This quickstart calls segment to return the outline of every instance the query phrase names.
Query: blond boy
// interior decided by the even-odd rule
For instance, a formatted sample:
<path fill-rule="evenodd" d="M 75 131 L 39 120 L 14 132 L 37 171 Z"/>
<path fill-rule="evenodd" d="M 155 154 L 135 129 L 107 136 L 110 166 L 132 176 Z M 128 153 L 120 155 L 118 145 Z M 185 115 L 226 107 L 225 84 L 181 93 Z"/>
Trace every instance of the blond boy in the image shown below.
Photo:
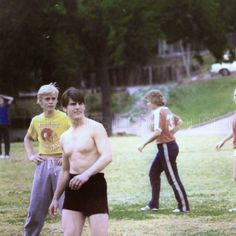
<path fill-rule="evenodd" d="M 36 167 L 32 186 L 30 202 L 26 222 L 24 229 L 24 236 L 35 236 L 39 235 L 43 226 L 53 194 L 55 190 L 60 169 L 61 169 L 62 151 L 59 142 L 61 134 L 67 130 L 70 126 L 70 122 L 65 113 L 55 109 L 58 101 L 58 96 L 59 92 L 55 84 L 51 83 L 46 85 L 41 86 L 37 94 L 37 102 L 41 107 L 43 112 L 40 114 L 33 117 L 26 135 L 25 134 L 24 143 L 25 149 L 29 160 L 35 163 Z M 38 141 L 38 151 L 35 151 L 33 147 L 33 141 Z"/>

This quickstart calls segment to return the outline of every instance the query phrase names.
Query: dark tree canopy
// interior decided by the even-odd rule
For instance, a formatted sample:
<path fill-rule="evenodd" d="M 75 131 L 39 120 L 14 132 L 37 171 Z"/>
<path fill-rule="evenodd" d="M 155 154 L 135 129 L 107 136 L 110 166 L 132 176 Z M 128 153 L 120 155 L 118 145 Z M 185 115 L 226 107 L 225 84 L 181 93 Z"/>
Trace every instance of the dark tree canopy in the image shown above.
<path fill-rule="evenodd" d="M 78 75 L 85 72 L 95 74 L 97 82 L 101 87 L 102 97 L 102 111 L 105 124 L 109 133 L 111 133 L 111 122 L 112 118 L 111 105 L 111 91 L 108 72 L 110 68 L 122 66 L 132 67 L 138 65 L 145 65 L 155 53 L 154 49 L 159 39 L 164 39 L 170 42 L 176 42 L 181 40 L 184 44 L 197 43 L 210 50 L 217 59 L 221 59 L 223 51 L 230 47 L 226 39 L 226 33 L 236 31 L 234 16 L 236 5 L 234 0 L 140 0 L 32 0 L 1 0 L 0 5 L 0 93 L 8 93 L 14 96 L 19 91 L 27 91 L 36 90 L 41 84 L 56 81 L 63 89 L 69 86 L 79 86 Z"/>

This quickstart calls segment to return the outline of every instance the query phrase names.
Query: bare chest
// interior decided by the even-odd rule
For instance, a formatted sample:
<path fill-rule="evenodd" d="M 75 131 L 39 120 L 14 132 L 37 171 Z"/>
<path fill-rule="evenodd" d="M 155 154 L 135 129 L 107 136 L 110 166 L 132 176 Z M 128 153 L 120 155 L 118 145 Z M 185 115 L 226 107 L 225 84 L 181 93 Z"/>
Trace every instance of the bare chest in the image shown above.
<path fill-rule="evenodd" d="M 95 147 L 95 143 L 93 138 L 89 133 L 85 132 L 84 132 L 79 135 L 73 135 L 65 140 L 63 147 L 65 153 L 71 156 L 72 154 L 76 153 L 85 154 L 93 151 Z"/>

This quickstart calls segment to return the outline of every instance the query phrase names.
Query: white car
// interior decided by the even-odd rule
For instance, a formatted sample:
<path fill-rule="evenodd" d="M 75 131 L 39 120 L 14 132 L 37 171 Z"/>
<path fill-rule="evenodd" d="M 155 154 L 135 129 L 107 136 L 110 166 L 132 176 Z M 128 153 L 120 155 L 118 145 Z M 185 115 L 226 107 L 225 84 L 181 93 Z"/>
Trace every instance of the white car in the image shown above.
<path fill-rule="evenodd" d="M 231 74 L 236 72 L 236 61 L 232 62 L 233 63 L 229 62 L 219 63 L 213 64 L 212 63 L 211 68 L 210 70 L 211 74 L 221 74 L 223 76 L 227 76 Z"/>

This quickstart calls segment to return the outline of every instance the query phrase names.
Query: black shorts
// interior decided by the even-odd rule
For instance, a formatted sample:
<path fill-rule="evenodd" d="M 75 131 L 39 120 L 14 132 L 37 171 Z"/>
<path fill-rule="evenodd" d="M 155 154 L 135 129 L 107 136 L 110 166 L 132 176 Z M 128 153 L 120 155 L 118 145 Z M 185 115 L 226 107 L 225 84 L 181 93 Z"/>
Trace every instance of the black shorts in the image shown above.
<path fill-rule="evenodd" d="M 72 190 L 68 185 L 65 189 L 65 198 L 63 206 L 63 209 L 65 209 L 82 212 L 85 216 L 88 216 L 96 214 L 105 213 L 109 214 L 108 213 L 107 189 L 107 186 L 105 178 L 103 173 L 98 173 L 93 176 L 85 183 L 83 184 L 79 190 Z M 70 174 L 70 180 L 77 175 L 71 174 Z"/>

